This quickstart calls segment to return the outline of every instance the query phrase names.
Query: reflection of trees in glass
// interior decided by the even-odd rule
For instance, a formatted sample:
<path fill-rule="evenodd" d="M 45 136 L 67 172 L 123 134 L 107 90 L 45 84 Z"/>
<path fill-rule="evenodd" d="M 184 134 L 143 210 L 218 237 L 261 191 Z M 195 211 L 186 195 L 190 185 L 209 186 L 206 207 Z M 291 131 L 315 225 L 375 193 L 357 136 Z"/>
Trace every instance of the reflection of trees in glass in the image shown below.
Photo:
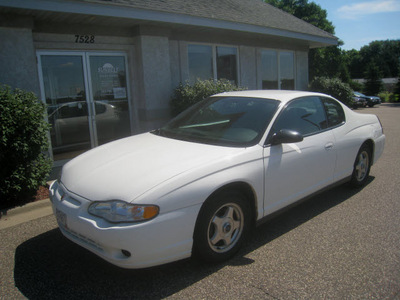
<path fill-rule="evenodd" d="M 236 70 L 237 72 L 236 59 L 236 48 L 230 47 L 217 47 L 217 75 L 218 79 L 227 79 L 233 83 L 237 84 L 237 75 Z"/>

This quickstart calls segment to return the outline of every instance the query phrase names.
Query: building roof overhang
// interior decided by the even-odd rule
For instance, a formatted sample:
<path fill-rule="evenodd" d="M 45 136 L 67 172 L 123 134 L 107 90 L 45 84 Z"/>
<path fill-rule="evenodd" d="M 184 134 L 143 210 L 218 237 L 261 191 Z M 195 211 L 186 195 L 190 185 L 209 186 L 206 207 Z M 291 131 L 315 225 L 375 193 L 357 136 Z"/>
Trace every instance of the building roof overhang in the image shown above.
<path fill-rule="evenodd" d="M 43 21 L 52 21 L 56 20 L 59 22 L 63 20 L 71 22 L 96 25 L 96 24 L 107 25 L 130 26 L 145 24 L 165 24 L 171 27 L 178 27 L 187 26 L 213 30 L 226 30 L 232 32 L 248 33 L 282 39 L 290 39 L 298 41 L 305 44 L 310 48 L 314 48 L 330 46 L 338 44 L 338 38 L 313 26 L 309 24 L 305 25 L 305 29 L 309 26 L 311 32 L 303 31 L 295 31 L 282 28 L 261 25 L 256 23 L 246 23 L 212 17 L 205 17 L 201 15 L 192 15 L 176 12 L 148 9 L 101 0 L 88 0 L 84 1 L 78 0 L 2 0 L 0 3 L 0 12 L 6 13 L 14 13 L 31 16 L 36 20 Z M 287 14 L 288 19 L 292 18 L 300 20 Z"/>

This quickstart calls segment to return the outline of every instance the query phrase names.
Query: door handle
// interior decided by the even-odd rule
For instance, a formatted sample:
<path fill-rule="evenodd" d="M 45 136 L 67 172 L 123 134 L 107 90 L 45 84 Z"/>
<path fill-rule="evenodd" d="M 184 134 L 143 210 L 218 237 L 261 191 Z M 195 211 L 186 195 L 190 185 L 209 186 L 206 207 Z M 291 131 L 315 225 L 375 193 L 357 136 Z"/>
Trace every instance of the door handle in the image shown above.
<path fill-rule="evenodd" d="M 326 150 L 330 150 L 333 149 L 334 145 L 332 142 L 330 142 L 326 144 L 325 147 Z"/>

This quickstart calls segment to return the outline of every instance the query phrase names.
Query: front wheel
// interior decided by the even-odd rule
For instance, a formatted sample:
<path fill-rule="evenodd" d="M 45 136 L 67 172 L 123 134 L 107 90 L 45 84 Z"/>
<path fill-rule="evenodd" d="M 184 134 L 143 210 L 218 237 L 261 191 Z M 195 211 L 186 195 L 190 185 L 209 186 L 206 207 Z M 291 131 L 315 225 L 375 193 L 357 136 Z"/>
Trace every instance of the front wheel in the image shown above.
<path fill-rule="evenodd" d="M 199 214 L 194 234 L 193 254 L 197 257 L 205 261 L 214 262 L 224 261 L 234 255 L 240 248 L 250 228 L 251 211 L 245 197 L 238 193 L 230 192 L 217 195 L 206 201 Z"/>
<path fill-rule="evenodd" d="M 360 187 L 364 185 L 368 179 L 369 173 L 370 173 L 371 163 L 371 152 L 370 147 L 366 146 L 368 145 L 363 145 L 360 149 L 357 155 L 353 170 L 352 176 L 350 184 L 354 187 Z"/>

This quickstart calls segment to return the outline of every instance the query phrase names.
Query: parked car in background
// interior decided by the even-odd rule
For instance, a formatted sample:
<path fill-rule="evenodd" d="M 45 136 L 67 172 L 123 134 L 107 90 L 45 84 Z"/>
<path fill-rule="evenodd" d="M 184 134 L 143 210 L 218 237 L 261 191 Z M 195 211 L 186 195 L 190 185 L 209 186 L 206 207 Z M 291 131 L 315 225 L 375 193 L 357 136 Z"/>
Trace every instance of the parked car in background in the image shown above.
<path fill-rule="evenodd" d="M 376 96 L 366 96 L 367 100 L 367 106 L 372 107 L 375 105 L 381 104 L 381 100 L 380 97 Z"/>
<path fill-rule="evenodd" d="M 385 138 L 379 119 L 374 115 L 356 113 L 332 97 L 319 93 L 288 91 L 261 90 L 223 93 L 211 96 L 182 113 L 158 130 L 118 140 L 93 149 L 64 164 L 60 179 L 50 186 L 51 202 L 60 230 L 66 237 L 111 263 L 124 268 L 141 268 L 168 263 L 194 255 L 202 260 L 214 262 L 228 259 L 238 251 L 252 227 L 271 215 L 300 200 L 339 183 L 348 182 L 357 188 L 367 183 L 371 167 L 383 153 Z"/>
<path fill-rule="evenodd" d="M 367 101 L 366 96 L 358 92 L 354 92 L 353 99 L 353 108 L 364 107 L 368 106 L 367 105 Z"/>
<path fill-rule="evenodd" d="M 374 105 L 381 104 L 381 100 L 380 97 L 374 96 L 367 96 L 359 92 L 354 92 L 354 98 L 353 98 L 356 102 L 356 98 L 359 99 L 360 99 L 359 101 L 364 103 L 364 107 L 368 106 L 369 107 L 373 107 Z M 362 99 L 364 100 L 360 100 Z"/>

